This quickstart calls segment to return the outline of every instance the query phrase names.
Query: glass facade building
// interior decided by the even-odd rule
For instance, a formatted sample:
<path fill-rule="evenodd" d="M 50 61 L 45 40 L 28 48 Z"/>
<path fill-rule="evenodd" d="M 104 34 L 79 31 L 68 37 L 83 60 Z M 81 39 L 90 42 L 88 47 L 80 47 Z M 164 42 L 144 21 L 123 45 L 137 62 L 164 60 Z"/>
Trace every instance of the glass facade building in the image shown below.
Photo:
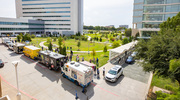
<path fill-rule="evenodd" d="M 137 30 L 136 31 L 136 32 L 132 34 L 135 35 L 135 33 L 139 32 L 141 37 L 145 37 L 150 36 L 150 33 L 154 33 L 154 32 L 159 30 L 159 26 L 162 22 L 167 20 L 170 16 L 170 18 L 174 16 L 179 12 L 180 12 L 180 0 L 134 0 L 133 20 L 133 29 Z"/>
<path fill-rule="evenodd" d="M 31 17 L 35 18 L 36 19 L 41 19 L 45 24 L 45 33 L 55 33 L 53 32 L 60 34 L 66 33 L 75 34 L 78 32 L 83 33 L 83 0 L 16 0 L 16 11 L 17 18 L 26 17 L 26 18 Z"/>

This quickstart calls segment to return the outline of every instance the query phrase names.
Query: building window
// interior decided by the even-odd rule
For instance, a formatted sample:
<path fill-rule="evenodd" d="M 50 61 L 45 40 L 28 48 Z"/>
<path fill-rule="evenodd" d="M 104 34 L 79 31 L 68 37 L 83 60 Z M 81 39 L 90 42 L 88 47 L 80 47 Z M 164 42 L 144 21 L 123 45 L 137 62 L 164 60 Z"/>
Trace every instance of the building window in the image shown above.
<path fill-rule="evenodd" d="M 70 2 L 63 2 L 59 3 L 39 3 L 27 4 L 22 4 L 22 6 L 37 5 L 50 5 L 63 4 L 70 4 Z"/>

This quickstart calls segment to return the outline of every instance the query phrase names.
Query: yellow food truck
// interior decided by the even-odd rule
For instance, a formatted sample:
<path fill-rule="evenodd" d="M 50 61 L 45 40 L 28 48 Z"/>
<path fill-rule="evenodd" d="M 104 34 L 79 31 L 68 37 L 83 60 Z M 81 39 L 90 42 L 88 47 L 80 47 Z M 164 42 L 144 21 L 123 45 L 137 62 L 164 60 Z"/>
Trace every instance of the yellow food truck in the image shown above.
<path fill-rule="evenodd" d="M 32 59 L 37 59 L 39 54 L 39 52 L 41 49 L 34 46 L 25 46 L 23 51 L 25 56 L 30 57 Z"/>

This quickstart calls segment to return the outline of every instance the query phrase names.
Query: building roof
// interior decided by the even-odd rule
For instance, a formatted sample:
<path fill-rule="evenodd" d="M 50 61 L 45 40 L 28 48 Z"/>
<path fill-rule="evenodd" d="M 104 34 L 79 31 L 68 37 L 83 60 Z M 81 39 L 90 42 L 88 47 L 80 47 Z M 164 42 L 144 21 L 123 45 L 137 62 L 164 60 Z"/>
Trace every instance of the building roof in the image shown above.
<path fill-rule="evenodd" d="M 25 47 L 30 49 L 33 50 L 39 50 L 40 48 L 33 46 L 25 46 Z"/>
<path fill-rule="evenodd" d="M 87 61 L 84 61 L 79 63 L 86 65 L 90 67 L 96 66 L 96 65 Z"/>
<path fill-rule="evenodd" d="M 131 42 L 127 44 L 121 46 L 114 49 L 112 49 L 109 51 L 115 52 L 120 54 L 126 51 L 127 50 L 128 50 L 134 46 L 136 44 L 137 44 L 138 41 L 133 41 L 135 42 Z"/>

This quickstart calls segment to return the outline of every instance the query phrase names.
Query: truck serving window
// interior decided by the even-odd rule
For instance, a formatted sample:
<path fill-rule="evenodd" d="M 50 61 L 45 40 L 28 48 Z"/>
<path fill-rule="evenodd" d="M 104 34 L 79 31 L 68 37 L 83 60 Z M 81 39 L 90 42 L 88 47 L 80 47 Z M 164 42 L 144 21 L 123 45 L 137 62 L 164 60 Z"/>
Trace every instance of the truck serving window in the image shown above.
<path fill-rule="evenodd" d="M 76 72 L 72 70 L 71 75 L 71 77 L 75 78 L 76 80 L 77 78 L 77 72 Z"/>

